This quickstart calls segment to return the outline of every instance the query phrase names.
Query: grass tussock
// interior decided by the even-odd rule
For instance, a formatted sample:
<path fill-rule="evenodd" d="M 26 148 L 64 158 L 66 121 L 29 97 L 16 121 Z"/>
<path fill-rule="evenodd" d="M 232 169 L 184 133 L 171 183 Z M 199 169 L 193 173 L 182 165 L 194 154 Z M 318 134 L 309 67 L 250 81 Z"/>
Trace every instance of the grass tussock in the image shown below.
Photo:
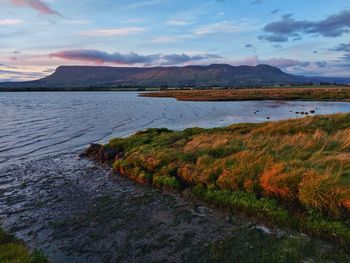
<path fill-rule="evenodd" d="M 46 263 L 48 262 L 45 256 L 39 251 L 35 251 L 32 253 L 25 247 L 23 243 L 13 238 L 12 236 L 8 235 L 0 228 L 0 262 L 5 263 Z"/>
<path fill-rule="evenodd" d="M 350 213 L 350 113 L 257 124 L 238 124 L 223 128 L 207 129 L 189 129 L 182 131 L 170 131 L 166 129 L 150 129 L 136 134 L 127 138 L 111 140 L 105 147 L 112 147 L 122 152 L 122 157 L 118 157 L 114 164 L 114 171 L 142 183 L 162 187 L 180 189 L 191 187 L 197 195 L 208 201 L 216 204 L 235 208 L 255 217 L 298 228 L 321 236 L 325 236 L 350 243 L 350 228 L 348 220 Z"/>
<path fill-rule="evenodd" d="M 245 89 L 208 90 L 192 90 L 170 91 L 151 92 L 145 93 L 141 93 L 140 96 L 147 97 L 175 98 L 181 101 L 232 101 L 255 100 L 300 100 L 323 101 L 350 101 L 350 87 L 308 87 L 277 88 L 267 88 Z"/>

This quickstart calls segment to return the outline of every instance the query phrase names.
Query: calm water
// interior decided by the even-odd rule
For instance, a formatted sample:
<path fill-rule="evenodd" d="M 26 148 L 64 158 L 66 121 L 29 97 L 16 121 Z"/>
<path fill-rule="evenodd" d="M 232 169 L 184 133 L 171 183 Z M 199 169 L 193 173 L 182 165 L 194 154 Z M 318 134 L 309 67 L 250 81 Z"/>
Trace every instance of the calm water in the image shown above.
<path fill-rule="evenodd" d="M 50 154 L 70 151 L 75 151 L 84 147 L 91 142 L 105 141 L 112 137 L 128 135 L 136 131 L 150 127 L 165 127 L 173 129 L 181 129 L 194 126 L 203 127 L 222 126 L 240 122 L 259 122 L 266 121 L 268 116 L 272 121 L 299 116 L 289 111 L 303 111 L 316 110 L 317 114 L 344 112 L 350 112 L 350 103 L 318 102 L 284 102 L 262 101 L 228 102 L 179 102 L 173 99 L 143 98 L 139 97 L 133 92 L 126 93 L 97 92 L 75 93 L 0 93 L 0 166 L 25 160 L 30 160 Z M 253 113 L 258 110 L 257 114 Z"/>
<path fill-rule="evenodd" d="M 267 262 L 272 262 L 277 258 L 282 262 L 335 262 L 344 251 L 328 243 L 291 231 L 276 229 L 272 230 L 253 223 L 232 213 L 221 213 L 193 200 L 186 195 L 164 193 L 155 189 L 138 185 L 131 181 L 118 176 L 112 176 L 110 171 L 90 161 L 76 158 L 77 154 L 91 142 L 103 142 L 115 136 L 126 136 L 138 130 L 150 127 L 166 127 L 174 129 L 196 126 L 205 127 L 222 126 L 239 122 L 265 122 L 269 116 L 271 120 L 298 117 L 294 112 L 316 110 L 317 114 L 343 112 L 350 112 L 350 103 L 300 102 L 179 102 L 172 99 L 141 98 L 135 93 L 0 93 L 0 224 L 8 231 L 24 241 L 30 249 L 41 249 L 52 262 L 95 262 L 254 262 L 262 257 Z M 345 255 L 343 261 L 348 262 L 350 258 Z M 290 259 L 291 254 L 297 258 Z"/>

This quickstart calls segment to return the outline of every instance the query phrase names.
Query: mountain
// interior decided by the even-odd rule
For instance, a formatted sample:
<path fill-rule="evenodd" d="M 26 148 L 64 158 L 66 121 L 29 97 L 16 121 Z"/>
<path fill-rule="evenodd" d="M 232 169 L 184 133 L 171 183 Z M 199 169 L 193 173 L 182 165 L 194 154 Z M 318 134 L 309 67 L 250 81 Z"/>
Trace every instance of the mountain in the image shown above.
<path fill-rule="evenodd" d="M 88 89 L 122 87 L 228 87 L 257 86 L 265 85 L 286 84 L 298 84 L 310 81 L 306 77 L 287 74 L 278 68 L 267 65 L 247 66 L 233 66 L 225 64 L 214 64 L 206 66 L 163 67 L 151 67 L 147 68 L 133 67 L 115 67 L 93 66 L 59 66 L 54 73 L 40 80 L 24 82 L 14 82 L 0 83 L 0 89 L 23 89 L 27 88 L 32 89 L 39 88 L 52 89 Z"/>

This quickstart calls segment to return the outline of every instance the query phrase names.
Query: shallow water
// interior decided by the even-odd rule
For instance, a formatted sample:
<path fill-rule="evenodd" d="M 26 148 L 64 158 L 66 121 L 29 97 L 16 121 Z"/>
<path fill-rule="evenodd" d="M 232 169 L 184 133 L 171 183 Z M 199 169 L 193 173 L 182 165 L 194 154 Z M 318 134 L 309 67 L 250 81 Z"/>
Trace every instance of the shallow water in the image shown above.
<path fill-rule="evenodd" d="M 315 110 L 320 113 L 350 112 L 350 103 L 249 101 L 245 102 L 179 102 L 173 99 L 139 98 L 136 93 L 92 93 L 0 93 L 0 219 L 5 229 L 24 240 L 29 247 L 41 249 L 52 262 L 243 262 L 269 261 L 335 261 L 339 253 L 346 259 L 341 250 L 328 243 L 316 240 L 301 234 L 288 231 L 274 230 L 250 222 L 234 214 L 220 212 L 178 194 L 165 193 L 139 185 L 118 176 L 112 176 L 111 171 L 86 160 L 75 157 L 91 142 L 104 142 L 115 136 L 124 136 L 148 127 L 164 127 L 175 129 L 197 126 L 204 127 L 222 126 L 238 122 L 262 122 L 268 117 L 273 120 L 298 117 L 294 112 Z"/>
<path fill-rule="evenodd" d="M 259 122 L 266 121 L 268 116 L 272 120 L 301 117 L 293 112 L 316 110 L 317 114 L 344 112 L 350 112 L 350 103 L 326 102 L 251 101 L 237 102 L 180 102 L 173 99 L 146 98 L 138 97 L 136 92 L 82 92 L 56 93 L 52 92 L 42 93 L 32 92 L 34 93 L 0 93 L 0 166 L 25 160 L 30 160 L 50 154 L 77 150 L 81 149 L 91 142 L 105 141 L 112 137 L 125 136 L 142 129 L 149 127 L 166 127 L 172 129 L 181 129 L 194 126 L 207 127 L 223 126 L 240 122 Z"/>

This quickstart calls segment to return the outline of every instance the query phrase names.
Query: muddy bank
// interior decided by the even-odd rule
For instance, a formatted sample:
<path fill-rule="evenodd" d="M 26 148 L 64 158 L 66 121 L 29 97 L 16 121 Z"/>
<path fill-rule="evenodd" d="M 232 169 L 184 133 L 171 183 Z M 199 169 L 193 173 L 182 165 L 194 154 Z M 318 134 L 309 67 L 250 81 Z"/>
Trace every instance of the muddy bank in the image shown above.
<path fill-rule="evenodd" d="M 289 232 L 271 230 L 240 219 L 234 215 L 212 210 L 204 205 L 185 198 L 177 194 L 166 193 L 136 184 L 124 178 L 112 175 L 111 171 L 85 159 L 77 159 L 75 154 L 63 154 L 9 167 L 0 171 L 0 218 L 3 223 L 4 228 L 25 241 L 30 248 L 41 249 L 52 262 L 226 262 L 238 261 L 254 262 L 259 258 L 266 260 L 317 260 L 336 261 L 341 257 L 345 259 L 346 255 L 328 243 L 312 239 L 305 235 Z"/>

